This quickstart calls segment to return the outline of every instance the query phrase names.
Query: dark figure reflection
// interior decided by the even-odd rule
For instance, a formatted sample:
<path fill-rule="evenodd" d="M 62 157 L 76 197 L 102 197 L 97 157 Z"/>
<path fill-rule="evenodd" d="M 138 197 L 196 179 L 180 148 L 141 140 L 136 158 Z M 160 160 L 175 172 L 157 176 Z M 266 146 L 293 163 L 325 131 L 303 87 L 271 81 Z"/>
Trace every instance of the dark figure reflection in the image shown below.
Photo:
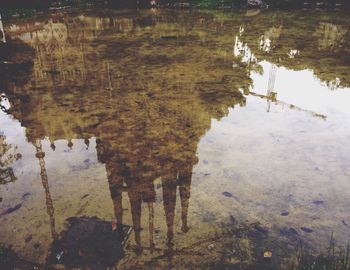
<path fill-rule="evenodd" d="M 142 226 L 141 222 L 142 208 L 142 203 L 147 203 L 149 219 L 149 243 L 151 251 L 155 248 L 154 239 L 154 204 L 156 201 L 156 194 L 154 182 L 154 178 L 137 179 L 127 176 L 127 172 L 123 177 L 116 169 L 115 164 L 108 162 L 106 167 L 111 195 L 114 205 L 115 216 L 118 224 L 123 224 L 123 203 L 122 205 L 123 192 L 127 194 L 130 202 L 132 219 L 133 226 L 135 235 L 136 251 L 138 253 L 142 252 L 141 237 Z M 174 224 L 176 201 L 177 188 L 179 188 L 179 192 L 181 204 L 181 217 L 182 223 L 181 230 L 185 233 L 189 232 L 188 219 L 187 221 L 189 203 L 191 188 L 191 181 L 193 164 L 180 170 L 176 170 L 161 177 L 162 181 L 163 204 L 167 228 L 167 246 L 170 250 L 173 246 L 174 236 Z"/>
<path fill-rule="evenodd" d="M 173 240 L 174 234 L 173 227 L 175 215 L 176 197 L 177 187 L 179 187 L 179 191 L 181 204 L 181 215 L 182 225 L 181 230 L 186 234 L 189 230 L 187 219 L 187 215 L 188 211 L 191 188 L 192 166 L 191 166 L 179 171 L 177 174 L 170 178 L 166 178 L 162 179 L 163 199 L 165 215 L 166 215 L 167 233 L 167 245 L 170 249 L 173 245 Z"/>

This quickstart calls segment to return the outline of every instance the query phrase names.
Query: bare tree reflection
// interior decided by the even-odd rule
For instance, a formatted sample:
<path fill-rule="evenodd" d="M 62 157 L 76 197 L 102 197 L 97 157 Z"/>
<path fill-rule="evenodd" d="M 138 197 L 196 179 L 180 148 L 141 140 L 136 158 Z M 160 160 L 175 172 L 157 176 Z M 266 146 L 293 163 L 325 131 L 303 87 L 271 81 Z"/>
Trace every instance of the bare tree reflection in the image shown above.
<path fill-rule="evenodd" d="M 45 159 L 44 161 L 45 154 L 42 149 L 41 141 L 37 140 L 35 144 L 36 152 L 36 157 L 39 161 L 40 169 L 40 174 L 42 182 L 43 187 L 45 191 L 46 201 L 47 212 L 49 216 L 51 233 L 53 240 L 57 240 L 58 239 L 58 235 L 56 231 L 55 223 L 54 210 L 53 202 L 51 196 L 46 168 L 45 163 Z"/>

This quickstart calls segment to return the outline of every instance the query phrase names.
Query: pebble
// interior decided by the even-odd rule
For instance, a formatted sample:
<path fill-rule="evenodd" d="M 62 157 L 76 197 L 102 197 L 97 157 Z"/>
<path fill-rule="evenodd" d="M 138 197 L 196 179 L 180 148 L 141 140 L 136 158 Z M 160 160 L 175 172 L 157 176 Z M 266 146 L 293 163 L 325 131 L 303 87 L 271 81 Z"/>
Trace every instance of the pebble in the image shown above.
<path fill-rule="evenodd" d="M 177 36 L 162 36 L 161 39 L 166 40 L 176 40 L 177 38 Z"/>
<path fill-rule="evenodd" d="M 316 205 L 320 205 L 324 203 L 322 200 L 316 200 L 312 202 L 312 203 Z"/>
<path fill-rule="evenodd" d="M 86 194 L 82 196 L 81 199 L 83 199 L 89 196 L 89 194 Z"/>
<path fill-rule="evenodd" d="M 225 196 L 228 197 L 232 197 L 233 196 L 232 193 L 228 192 L 224 191 L 226 192 L 221 193 Z"/>
<path fill-rule="evenodd" d="M 10 214 L 14 212 L 22 207 L 22 204 L 17 204 L 17 205 L 11 208 L 8 208 L 7 210 L 0 214 L 0 217 L 6 215 Z"/>
<path fill-rule="evenodd" d="M 28 192 L 22 195 L 22 200 L 24 200 L 31 194 Z"/>
<path fill-rule="evenodd" d="M 230 219 L 231 223 L 235 224 L 237 222 L 234 216 L 230 215 Z"/>
<path fill-rule="evenodd" d="M 32 235 L 28 235 L 30 236 L 26 237 L 25 242 L 26 243 L 30 242 L 32 239 Z"/>
<path fill-rule="evenodd" d="M 294 234 L 298 234 L 298 232 L 293 228 L 289 228 L 289 231 Z"/>
<path fill-rule="evenodd" d="M 280 232 L 282 235 L 292 240 L 293 241 L 299 240 L 298 239 L 298 232 L 293 228 L 286 228 L 288 227 L 281 229 Z"/>
<path fill-rule="evenodd" d="M 268 259 L 272 257 L 272 252 L 270 251 L 265 251 L 263 255 L 264 258 Z"/>
<path fill-rule="evenodd" d="M 305 227 L 301 227 L 301 230 L 307 233 L 311 233 L 314 231 L 312 229 Z"/>
<path fill-rule="evenodd" d="M 287 211 L 285 211 L 281 213 L 281 216 L 288 216 L 289 214 L 289 212 Z"/>
<path fill-rule="evenodd" d="M 207 249 L 208 247 L 208 250 L 212 250 L 215 246 L 214 244 L 209 244 L 211 245 L 208 245 Z"/>
<path fill-rule="evenodd" d="M 266 234 L 268 233 L 268 230 L 260 225 L 257 225 L 256 224 L 255 229 L 261 233 Z"/>

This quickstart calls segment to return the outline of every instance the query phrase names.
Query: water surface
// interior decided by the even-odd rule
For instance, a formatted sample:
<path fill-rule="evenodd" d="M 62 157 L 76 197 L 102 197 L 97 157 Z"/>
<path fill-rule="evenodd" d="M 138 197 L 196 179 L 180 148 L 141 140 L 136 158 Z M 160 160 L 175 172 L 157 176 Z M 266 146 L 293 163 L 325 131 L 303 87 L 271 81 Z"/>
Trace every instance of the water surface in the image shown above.
<path fill-rule="evenodd" d="M 0 75 L 1 90 L 8 100 L 0 114 L 0 198 L 0 243 L 11 247 L 24 259 L 44 264 L 48 258 L 52 242 L 64 232 L 67 218 L 87 216 L 132 225 L 133 229 L 125 248 L 126 256 L 118 263 L 121 269 L 150 268 L 215 268 L 234 265 L 249 266 L 279 264 L 301 240 L 312 250 L 318 250 L 328 243 L 331 232 L 340 244 L 347 244 L 350 236 L 349 200 L 350 192 L 350 22 L 348 14 L 339 11 L 329 12 L 308 10 L 289 12 L 274 11 L 238 13 L 228 13 L 212 11 L 119 11 L 85 10 L 53 14 L 30 19 L 8 21 L 4 25 L 7 36 L 33 48 L 33 66 L 19 71 L 9 71 Z M 265 261 L 262 256 L 265 250 L 273 251 L 273 260 Z"/>

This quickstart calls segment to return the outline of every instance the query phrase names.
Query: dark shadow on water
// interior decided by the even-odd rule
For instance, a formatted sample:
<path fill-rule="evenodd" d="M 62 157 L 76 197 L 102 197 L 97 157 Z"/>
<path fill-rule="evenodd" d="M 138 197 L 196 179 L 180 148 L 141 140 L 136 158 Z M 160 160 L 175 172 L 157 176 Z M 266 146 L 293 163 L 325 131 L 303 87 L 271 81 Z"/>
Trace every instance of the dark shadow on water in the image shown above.
<path fill-rule="evenodd" d="M 132 227 L 121 225 L 113 230 L 112 223 L 101 220 L 95 217 L 74 217 L 68 219 L 67 229 L 62 233 L 60 239 L 55 241 L 54 242 L 50 251 L 51 254 L 46 262 L 50 265 L 59 264 L 69 268 L 77 266 L 94 270 L 104 270 L 115 265 L 123 256 L 123 247 Z"/>

